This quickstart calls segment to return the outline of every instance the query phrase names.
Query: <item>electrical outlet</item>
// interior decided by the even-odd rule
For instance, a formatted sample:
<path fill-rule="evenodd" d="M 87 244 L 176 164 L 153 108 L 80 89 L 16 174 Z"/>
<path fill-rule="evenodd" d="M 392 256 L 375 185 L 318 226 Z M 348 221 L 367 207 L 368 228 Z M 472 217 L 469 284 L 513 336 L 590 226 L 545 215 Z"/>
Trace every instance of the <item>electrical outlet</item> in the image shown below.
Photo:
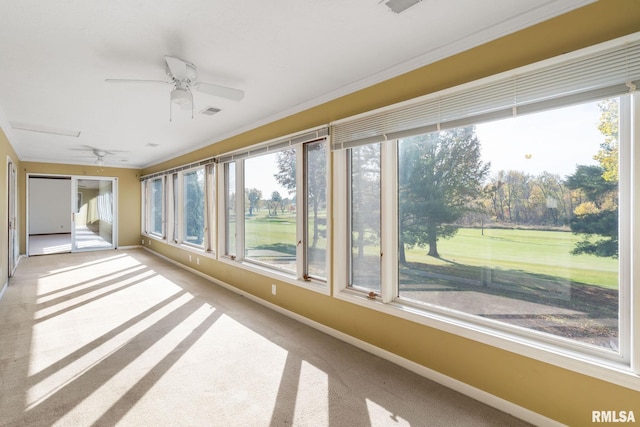
<path fill-rule="evenodd" d="M 142 245 L 146 244 L 145 243 L 144 239 L 142 239 Z"/>
<path fill-rule="evenodd" d="M 188 254 L 189 262 L 192 262 L 192 257 L 193 256 L 189 255 Z"/>
<path fill-rule="evenodd" d="M 274 284 L 272 284 L 272 290 L 271 290 L 273 295 L 276 295 L 276 285 Z"/>
<path fill-rule="evenodd" d="M 200 264 L 199 257 L 197 257 L 196 260 L 197 265 L 199 265 Z"/>

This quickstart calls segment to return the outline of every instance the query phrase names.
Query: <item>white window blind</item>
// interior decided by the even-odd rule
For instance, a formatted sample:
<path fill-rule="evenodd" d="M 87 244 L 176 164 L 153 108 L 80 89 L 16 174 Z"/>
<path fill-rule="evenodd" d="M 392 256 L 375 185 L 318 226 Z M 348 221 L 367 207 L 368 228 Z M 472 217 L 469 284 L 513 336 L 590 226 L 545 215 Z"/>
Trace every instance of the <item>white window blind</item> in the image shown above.
<path fill-rule="evenodd" d="M 435 94 L 333 123 L 331 128 L 333 149 L 341 149 L 426 133 L 489 121 L 551 108 L 615 96 L 636 90 L 636 86 L 640 86 L 640 33 L 545 61 Z"/>
<path fill-rule="evenodd" d="M 144 181 L 152 179 L 158 177 L 167 175 L 171 175 L 178 172 L 198 167 L 205 166 L 209 165 L 214 163 L 214 158 L 209 158 L 196 162 L 180 166 L 170 169 L 143 176 L 140 179 L 140 181 Z"/>
<path fill-rule="evenodd" d="M 299 144 L 310 142 L 325 137 L 329 135 L 329 127 L 324 126 L 320 128 L 291 136 L 281 138 L 261 144 L 258 144 L 247 149 L 221 156 L 216 158 L 216 163 L 226 163 L 245 158 L 252 157 L 284 149 L 295 146 Z"/>

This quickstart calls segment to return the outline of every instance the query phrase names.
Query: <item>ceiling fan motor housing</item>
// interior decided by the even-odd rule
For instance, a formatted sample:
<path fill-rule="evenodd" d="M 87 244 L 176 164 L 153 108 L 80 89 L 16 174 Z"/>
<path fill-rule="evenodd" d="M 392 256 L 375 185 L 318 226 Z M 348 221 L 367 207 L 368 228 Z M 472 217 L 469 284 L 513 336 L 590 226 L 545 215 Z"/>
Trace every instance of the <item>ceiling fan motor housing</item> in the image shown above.
<path fill-rule="evenodd" d="M 181 80 L 183 81 L 190 82 L 195 80 L 197 76 L 196 66 L 194 64 L 187 61 L 181 60 L 185 64 L 186 68 L 185 78 Z M 175 77 L 170 68 L 168 63 L 165 68 L 166 73 L 172 80 L 176 81 L 180 81 Z"/>

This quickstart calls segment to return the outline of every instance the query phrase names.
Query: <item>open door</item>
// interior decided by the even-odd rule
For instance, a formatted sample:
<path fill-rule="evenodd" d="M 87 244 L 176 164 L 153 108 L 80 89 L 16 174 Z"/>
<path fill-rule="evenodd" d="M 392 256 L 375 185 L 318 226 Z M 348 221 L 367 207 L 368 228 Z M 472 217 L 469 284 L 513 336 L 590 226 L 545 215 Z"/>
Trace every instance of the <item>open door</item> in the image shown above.
<path fill-rule="evenodd" d="M 71 229 L 72 247 L 72 252 L 95 250 L 115 249 L 117 245 L 116 203 L 117 199 L 117 178 L 87 177 L 72 177 L 72 225 Z"/>

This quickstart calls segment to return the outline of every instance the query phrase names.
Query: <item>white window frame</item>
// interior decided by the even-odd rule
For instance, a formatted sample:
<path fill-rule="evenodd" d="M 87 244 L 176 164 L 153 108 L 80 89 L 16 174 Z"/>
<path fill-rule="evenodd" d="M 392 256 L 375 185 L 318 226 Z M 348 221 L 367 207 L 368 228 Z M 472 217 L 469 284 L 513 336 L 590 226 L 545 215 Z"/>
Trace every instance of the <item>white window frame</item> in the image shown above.
<path fill-rule="evenodd" d="M 333 296 L 343 300 L 519 354 L 622 385 L 640 391 L 640 288 L 640 281 L 635 280 L 635 266 L 640 266 L 640 234 L 638 225 L 640 208 L 640 199 L 631 188 L 640 188 L 640 150 L 634 149 L 640 142 L 640 94 L 621 95 L 620 128 L 620 244 L 620 279 L 619 301 L 620 307 L 619 354 L 557 337 L 550 337 L 532 330 L 522 330 L 507 324 L 496 327 L 496 322 L 486 322 L 474 316 L 441 308 L 429 309 L 397 296 L 397 181 L 397 139 L 404 136 L 400 131 L 394 140 L 386 134 L 376 137 L 364 138 L 360 143 L 381 142 L 382 212 L 381 216 L 382 282 L 381 296 L 372 299 L 365 293 L 349 287 L 349 261 L 351 256 L 349 230 L 349 182 L 348 154 L 349 142 L 333 141 L 333 194 L 335 200 L 333 234 L 347 237 L 347 241 L 334 248 L 332 261 L 333 269 Z M 336 122 L 332 126 L 351 121 L 365 123 L 370 115 L 384 116 L 386 112 L 406 107 L 411 108 L 412 103 L 430 102 L 458 92 L 473 90 L 475 86 L 487 85 L 521 71 L 535 70 L 565 60 L 564 56 L 443 91 Z M 590 55 L 622 42 L 618 40 L 584 50 Z M 440 129 L 438 124 L 423 128 L 423 133 Z M 351 132 L 366 134 L 362 127 Z M 473 118 L 462 124 L 473 124 Z M 492 117 L 483 116 L 482 121 Z"/>
<path fill-rule="evenodd" d="M 297 169 L 297 175 L 296 180 L 301 189 L 299 193 L 296 189 L 297 198 L 296 212 L 302 212 L 303 220 L 297 222 L 298 229 L 296 234 L 303 237 L 299 242 L 298 246 L 297 261 L 298 259 L 297 271 L 304 272 L 303 279 L 308 281 L 313 280 L 318 280 L 322 282 L 328 282 L 330 274 L 330 261 L 331 235 L 330 230 L 331 222 L 330 215 L 332 203 L 329 191 L 330 173 L 330 161 L 331 155 L 329 138 L 324 138 L 325 148 L 325 168 L 326 174 L 325 178 L 326 210 L 327 215 L 326 220 L 326 225 L 327 233 L 326 238 L 325 261 L 325 277 L 321 278 L 317 277 L 310 273 L 309 268 L 310 263 L 308 250 L 309 248 L 309 193 L 307 176 L 309 172 L 308 167 L 308 161 L 309 159 L 307 147 L 311 144 L 319 142 L 320 140 L 303 143 L 298 151 L 296 163 L 304 166 Z"/>
<path fill-rule="evenodd" d="M 307 191 L 304 185 L 304 175 L 306 171 L 304 160 L 304 145 L 313 142 L 326 138 L 327 150 L 326 155 L 327 185 L 326 194 L 330 194 L 330 143 L 325 126 L 252 146 L 242 151 L 221 156 L 218 161 L 218 193 L 220 197 L 217 209 L 218 227 L 217 240 L 220 253 L 218 259 L 286 282 L 325 294 L 330 293 L 329 277 L 322 279 L 308 276 L 308 261 L 305 249 L 308 238 L 306 234 L 307 218 L 306 194 L 303 198 L 303 191 Z M 240 216 L 245 210 L 244 159 L 262 154 L 276 152 L 287 148 L 296 150 L 296 269 L 295 273 L 256 261 L 245 257 L 245 234 L 244 215 Z M 236 194 L 235 201 L 236 217 L 235 254 L 229 254 L 227 250 L 227 237 L 228 229 L 226 209 L 227 197 L 227 170 L 226 163 L 235 162 L 235 188 Z M 327 236 L 326 264 L 327 268 L 327 276 L 330 276 L 331 244 L 330 236 Z M 331 224 L 330 218 L 327 218 L 327 229 L 330 230 Z M 333 205 L 327 200 L 328 213 Z M 315 138 L 308 136 L 316 134 Z"/>
<path fill-rule="evenodd" d="M 141 218 L 142 234 L 152 239 L 164 242 L 171 245 L 212 258 L 216 258 L 216 199 L 217 195 L 216 186 L 216 167 L 212 158 L 202 160 L 202 161 L 149 175 L 141 178 L 141 189 L 142 209 Z M 184 181 L 184 173 L 188 173 L 198 169 L 204 169 L 204 224 L 203 245 L 197 245 L 184 241 L 184 233 L 182 221 L 184 217 L 183 207 L 184 195 L 183 187 Z M 149 227 L 151 214 L 150 185 L 154 179 L 161 179 L 163 186 L 163 236 L 152 233 Z"/>
<path fill-rule="evenodd" d="M 151 230 L 152 204 L 151 195 L 151 185 L 152 181 L 159 178 L 155 178 L 141 181 L 141 198 L 142 202 L 141 217 L 141 230 L 142 234 L 160 240 L 164 240 L 166 235 L 166 192 L 165 179 L 162 177 L 163 204 L 162 209 L 162 235 L 156 233 Z"/>
<path fill-rule="evenodd" d="M 177 240 L 176 244 L 199 252 L 206 252 L 207 230 L 208 229 L 206 213 L 207 207 L 207 199 L 206 195 L 207 189 L 207 168 L 204 166 L 196 166 L 182 170 L 177 173 L 177 185 L 178 189 L 177 206 L 177 219 L 174 223 L 177 227 L 177 234 L 176 232 Z M 202 170 L 204 175 L 203 196 L 204 200 L 203 219 L 203 241 L 202 245 L 194 244 L 186 241 L 186 233 L 184 221 L 185 217 L 184 206 L 185 199 L 184 188 L 185 180 L 184 175 L 198 170 Z"/>
<path fill-rule="evenodd" d="M 158 177 L 145 181 L 147 193 L 147 209 L 146 213 L 147 223 L 147 234 L 155 237 L 164 240 L 166 236 L 166 187 L 165 183 L 166 179 L 164 176 Z M 152 190 L 152 185 L 155 180 L 160 180 L 162 187 L 161 223 L 161 233 L 159 234 L 155 232 L 151 229 L 151 221 L 153 209 Z"/>

